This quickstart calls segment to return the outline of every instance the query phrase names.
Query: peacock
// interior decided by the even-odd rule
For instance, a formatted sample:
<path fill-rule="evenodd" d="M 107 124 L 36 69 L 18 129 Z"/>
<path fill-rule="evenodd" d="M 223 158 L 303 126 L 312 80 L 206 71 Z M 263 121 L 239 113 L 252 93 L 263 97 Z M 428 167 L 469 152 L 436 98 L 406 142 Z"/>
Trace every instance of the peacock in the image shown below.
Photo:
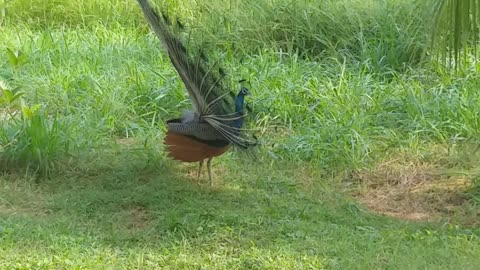
<path fill-rule="evenodd" d="M 182 29 L 183 25 L 178 22 L 174 25 L 165 14 L 159 15 L 151 6 L 148 0 L 137 0 L 145 17 L 151 28 L 165 48 L 170 60 L 184 84 L 192 104 L 192 111 L 185 111 L 180 118 L 173 119 L 166 121 L 167 129 L 165 140 L 168 156 L 176 160 L 187 162 L 199 162 L 197 178 L 199 178 L 205 160 L 207 160 L 207 166 L 209 182 L 212 186 L 211 163 L 213 158 L 223 154 L 233 145 L 242 150 L 258 145 L 255 136 L 246 136 L 247 130 L 243 128 L 245 116 L 245 96 L 250 94 L 247 88 L 242 86 L 238 93 L 234 93 L 227 88 L 224 82 L 225 72 L 220 68 L 214 70 L 215 65 L 206 66 L 206 58 L 201 50 L 194 56 L 190 56 L 186 48 L 175 34 L 174 28 Z"/>

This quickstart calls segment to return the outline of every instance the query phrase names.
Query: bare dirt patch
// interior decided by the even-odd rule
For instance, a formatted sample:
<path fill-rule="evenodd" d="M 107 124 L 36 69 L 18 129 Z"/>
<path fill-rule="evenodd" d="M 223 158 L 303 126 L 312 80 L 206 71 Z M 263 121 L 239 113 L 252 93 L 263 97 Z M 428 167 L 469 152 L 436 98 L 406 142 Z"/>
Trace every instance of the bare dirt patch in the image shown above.
<path fill-rule="evenodd" d="M 407 220 L 426 220 L 431 221 L 443 218 L 460 220 L 465 223 L 471 223 L 477 219 L 478 212 L 471 217 L 472 213 L 467 213 L 469 201 L 465 192 L 472 186 L 472 180 L 466 175 L 459 174 L 455 175 L 447 175 L 444 170 L 434 165 L 426 163 L 409 163 L 393 160 L 378 165 L 370 170 L 359 171 L 353 174 L 353 179 L 358 185 L 354 192 L 354 196 L 365 206 L 375 212 L 390 216 Z M 469 219 L 466 215 L 470 215 Z"/>
<path fill-rule="evenodd" d="M 149 214 L 145 208 L 145 207 L 137 205 L 138 206 L 133 206 L 128 209 L 127 212 L 127 227 L 130 232 L 140 231 L 145 229 L 149 227 L 150 225 L 150 221 Z"/>
<path fill-rule="evenodd" d="M 127 148 L 129 148 L 137 145 L 137 143 L 134 138 L 117 138 L 116 141 L 117 144 Z"/>
<path fill-rule="evenodd" d="M 34 184 L 34 180 L 26 177 L 28 176 L 17 174 L 2 174 L 0 177 L 0 215 L 10 215 L 8 216 L 17 215 L 42 216 L 47 214 L 47 201 L 48 195 Z"/>

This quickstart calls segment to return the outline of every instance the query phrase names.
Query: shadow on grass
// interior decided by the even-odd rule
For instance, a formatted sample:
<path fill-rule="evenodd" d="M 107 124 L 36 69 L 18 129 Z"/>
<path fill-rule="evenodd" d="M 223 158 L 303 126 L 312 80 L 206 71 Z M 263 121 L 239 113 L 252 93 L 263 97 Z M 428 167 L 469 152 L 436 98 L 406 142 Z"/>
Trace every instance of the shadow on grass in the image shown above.
<path fill-rule="evenodd" d="M 197 164 L 183 164 L 161 159 L 146 166 L 147 160 L 124 153 L 102 158 L 69 168 L 48 181 L 37 185 L 22 184 L 25 180 L 3 178 L 3 195 L 10 194 L 1 203 L 9 206 L 10 211 L 0 210 L 3 226 L 0 236 L 10 247 L 10 254 L 32 254 L 26 247 L 35 247 L 40 257 L 68 251 L 75 258 L 86 252 L 90 249 L 117 250 L 128 253 L 126 261 L 116 258 L 112 264 L 134 264 L 140 255 L 151 254 L 161 257 L 165 265 L 174 265 L 181 268 L 201 265 L 244 268 L 314 267 L 318 268 L 340 266 L 350 269 L 371 266 L 381 267 L 402 265 L 405 258 L 415 258 L 417 249 L 434 258 L 435 248 L 422 243 L 423 236 L 429 237 L 425 230 L 439 230 L 436 234 L 451 234 L 450 229 L 428 224 L 410 224 L 372 215 L 363 211 L 335 190 L 333 183 L 319 177 L 314 167 L 293 165 L 271 166 L 256 163 L 236 161 L 231 155 L 214 160 L 214 187 L 196 183 L 195 175 Z M 453 259 L 448 263 L 464 265 L 463 261 Z M 472 232 L 457 231 L 453 234 L 472 235 Z M 438 262 L 433 259 L 427 259 L 432 265 Z M 446 241 L 456 242 L 455 238 Z"/>

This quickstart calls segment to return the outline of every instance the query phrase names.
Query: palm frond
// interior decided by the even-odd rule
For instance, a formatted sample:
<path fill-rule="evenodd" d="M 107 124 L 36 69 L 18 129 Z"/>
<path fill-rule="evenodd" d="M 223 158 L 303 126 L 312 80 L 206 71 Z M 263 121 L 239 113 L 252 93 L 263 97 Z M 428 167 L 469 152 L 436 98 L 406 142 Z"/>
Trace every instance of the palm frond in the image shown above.
<path fill-rule="evenodd" d="M 436 0 L 433 11 L 434 15 L 434 25 L 432 39 L 432 47 L 434 50 L 434 56 L 443 61 L 451 67 L 455 67 L 457 69 L 469 61 L 468 57 L 473 55 L 476 58 L 479 30 L 480 0 Z"/>

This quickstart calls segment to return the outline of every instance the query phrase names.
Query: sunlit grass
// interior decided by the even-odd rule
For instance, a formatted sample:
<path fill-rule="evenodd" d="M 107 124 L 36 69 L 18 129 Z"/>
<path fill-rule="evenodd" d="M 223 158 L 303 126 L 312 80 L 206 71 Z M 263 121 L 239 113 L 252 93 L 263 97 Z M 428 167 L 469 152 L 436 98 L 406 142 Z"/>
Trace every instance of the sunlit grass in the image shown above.
<path fill-rule="evenodd" d="M 160 160 L 158 169 L 145 168 L 141 163 L 126 165 L 124 159 L 132 159 L 131 152 L 124 151 L 102 157 L 109 160 L 109 167 L 90 164 L 73 169 L 65 169 L 63 174 L 44 182 L 40 187 L 28 184 L 28 179 L 14 175 L 3 175 L 1 182 L 2 206 L 0 213 L 2 220 L 0 267 L 7 269 L 14 267 L 29 269 L 60 267 L 95 269 L 99 267 L 127 269 L 169 267 L 180 269 L 190 269 L 198 267 L 221 269 L 342 269 L 389 268 L 402 269 L 421 268 L 426 265 L 452 269 L 459 267 L 473 270 L 478 264 L 478 237 L 474 231 L 449 225 L 421 224 L 399 222 L 383 217 L 375 217 L 353 202 L 329 188 L 323 189 L 320 184 L 331 186 L 328 179 L 314 178 L 315 184 L 305 190 L 302 181 L 294 177 L 305 177 L 311 169 L 285 164 L 267 169 L 251 162 L 237 164 L 227 156 L 217 160 L 214 169 L 216 174 L 214 187 L 193 184 L 183 171 Z M 135 161 L 145 161 L 145 157 L 136 155 Z"/>

